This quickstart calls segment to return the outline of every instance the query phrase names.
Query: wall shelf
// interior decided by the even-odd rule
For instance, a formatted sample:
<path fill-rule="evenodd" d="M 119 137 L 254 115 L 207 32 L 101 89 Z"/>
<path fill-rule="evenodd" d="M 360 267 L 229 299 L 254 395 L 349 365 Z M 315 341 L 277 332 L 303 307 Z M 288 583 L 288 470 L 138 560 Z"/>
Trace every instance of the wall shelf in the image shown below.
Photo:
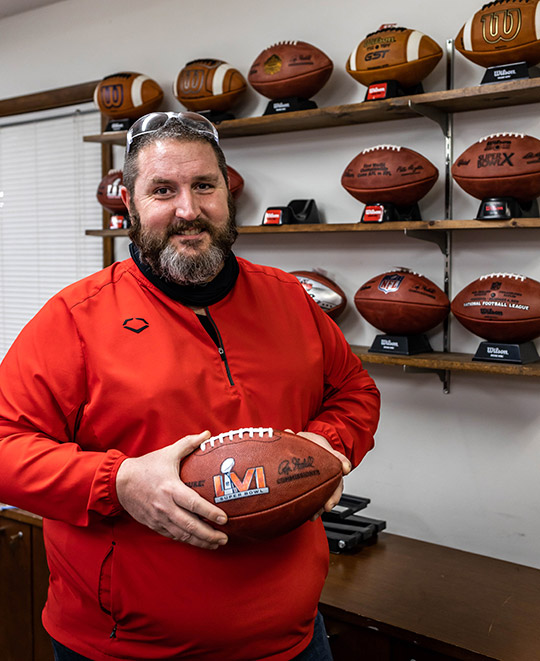
<path fill-rule="evenodd" d="M 540 228 L 540 218 L 518 218 L 498 221 L 458 220 L 441 220 L 397 222 L 390 222 L 378 224 L 352 223 L 339 223 L 271 226 L 253 225 L 239 227 L 239 234 L 269 234 L 320 233 L 369 232 L 419 230 L 437 231 L 458 230 L 514 229 Z M 127 229 L 112 230 L 107 228 L 100 230 L 86 230 L 85 235 L 103 237 L 120 237 L 129 235 Z"/>
<path fill-rule="evenodd" d="M 452 371 L 510 375 L 540 377 L 540 362 L 524 365 L 472 361 L 472 354 L 448 352 L 437 352 L 420 354 L 409 356 L 375 353 L 368 353 L 369 347 L 353 345 L 352 350 L 365 364 L 378 364 L 400 366 L 432 371 Z"/>
<path fill-rule="evenodd" d="M 434 110 L 445 113 L 452 113 L 534 103 L 540 101 L 540 78 L 446 90 L 390 99 L 335 106 L 264 116 L 241 118 L 225 121 L 217 125 L 221 138 L 249 136 L 344 126 L 367 123 L 421 117 L 423 110 Z M 126 131 L 118 131 L 83 137 L 85 141 L 119 145 L 125 145 Z"/>

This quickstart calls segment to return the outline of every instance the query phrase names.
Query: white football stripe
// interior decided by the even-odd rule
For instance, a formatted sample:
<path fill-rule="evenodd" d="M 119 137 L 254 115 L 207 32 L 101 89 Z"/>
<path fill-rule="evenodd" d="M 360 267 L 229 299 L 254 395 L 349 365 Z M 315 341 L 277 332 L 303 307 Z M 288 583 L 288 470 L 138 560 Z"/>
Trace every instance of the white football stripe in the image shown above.
<path fill-rule="evenodd" d="M 232 68 L 228 63 L 223 63 L 214 71 L 214 75 L 212 81 L 212 91 L 213 95 L 219 95 L 225 92 L 223 86 L 225 74 Z"/>
<path fill-rule="evenodd" d="M 147 76 L 143 75 L 139 75 L 133 80 L 131 88 L 131 97 L 132 103 L 135 108 L 143 105 L 142 92 L 142 87 L 144 82 L 151 79 Z"/>
<path fill-rule="evenodd" d="M 407 44 L 407 51 L 406 55 L 407 59 L 407 63 L 419 59 L 419 54 L 420 42 L 424 35 L 418 31 L 413 31 L 410 35 Z"/>
<path fill-rule="evenodd" d="M 356 71 L 357 69 L 356 61 L 357 53 L 360 44 L 357 45 L 357 46 L 351 54 L 349 61 L 349 67 L 351 71 Z"/>
<path fill-rule="evenodd" d="M 540 31 L 540 3 L 538 3 L 536 7 L 535 16 L 535 28 L 536 38 L 539 39 Z"/>
<path fill-rule="evenodd" d="M 463 43 L 465 51 L 473 51 L 472 44 L 471 36 L 472 28 L 472 24 L 474 16 L 473 15 L 466 23 L 463 28 Z"/>

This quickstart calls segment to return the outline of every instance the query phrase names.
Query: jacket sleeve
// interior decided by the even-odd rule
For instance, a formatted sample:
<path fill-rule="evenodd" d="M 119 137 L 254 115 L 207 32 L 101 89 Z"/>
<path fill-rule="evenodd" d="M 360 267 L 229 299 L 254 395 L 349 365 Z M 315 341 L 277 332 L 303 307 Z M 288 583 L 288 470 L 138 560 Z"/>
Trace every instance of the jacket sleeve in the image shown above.
<path fill-rule="evenodd" d="M 60 520 L 84 527 L 93 515 L 114 515 L 122 510 L 116 496 L 115 479 L 118 468 L 125 456 L 117 450 L 99 451 L 83 450 L 76 442 L 78 421 L 85 407 L 86 389 L 84 350 L 70 311 L 60 296 L 50 301 L 23 330 L 8 352 L 0 367 L 0 500 L 48 518 Z"/>
<path fill-rule="evenodd" d="M 373 380 L 363 367 L 359 358 L 353 354 L 350 347 L 337 325 L 310 299 L 311 308 L 320 333 L 324 354 L 324 373 L 325 378 L 323 402 L 318 415 L 307 424 L 306 431 L 317 433 L 325 437 L 335 449 L 343 453 L 351 462 L 354 467 L 358 465 L 366 454 L 374 446 L 374 435 L 378 425 L 380 410 L 380 394 Z"/>

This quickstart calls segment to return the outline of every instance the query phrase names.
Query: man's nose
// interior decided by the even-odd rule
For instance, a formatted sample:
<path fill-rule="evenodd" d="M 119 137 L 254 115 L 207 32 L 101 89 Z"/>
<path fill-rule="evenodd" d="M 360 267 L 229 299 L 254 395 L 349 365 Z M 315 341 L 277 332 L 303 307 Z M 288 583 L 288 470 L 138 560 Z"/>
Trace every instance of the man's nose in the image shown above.
<path fill-rule="evenodd" d="M 181 218 L 188 221 L 191 220 L 195 220 L 199 214 L 199 204 L 196 195 L 190 190 L 183 190 L 178 193 L 175 200 L 176 204 L 175 214 L 177 218 Z"/>

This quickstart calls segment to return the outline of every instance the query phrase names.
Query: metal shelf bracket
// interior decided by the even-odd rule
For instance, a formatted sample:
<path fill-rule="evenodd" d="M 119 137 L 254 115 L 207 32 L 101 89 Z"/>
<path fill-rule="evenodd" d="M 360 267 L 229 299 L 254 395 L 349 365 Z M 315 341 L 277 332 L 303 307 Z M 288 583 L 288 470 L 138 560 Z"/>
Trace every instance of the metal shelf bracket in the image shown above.
<path fill-rule="evenodd" d="M 448 249 L 448 233 L 444 231 L 428 230 L 417 230 L 405 229 L 404 232 L 405 236 L 434 243 L 439 247 L 442 253 L 446 256 Z"/>
<path fill-rule="evenodd" d="M 423 116 L 431 120 L 439 125 L 444 135 L 447 136 L 449 127 L 449 114 L 431 106 L 426 105 L 409 100 L 408 103 L 409 108 L 418 114 Z"/>
<path fill-rule="evenodd" d="M 443 394 L 450 394 L 450 376 L 451 372 L 447 370 L 425 368 L 421 368 L 407 365 L 403 365 L 403 371 L 406 373 L 433 373 L 437 375 L 443 385 Z"/>

